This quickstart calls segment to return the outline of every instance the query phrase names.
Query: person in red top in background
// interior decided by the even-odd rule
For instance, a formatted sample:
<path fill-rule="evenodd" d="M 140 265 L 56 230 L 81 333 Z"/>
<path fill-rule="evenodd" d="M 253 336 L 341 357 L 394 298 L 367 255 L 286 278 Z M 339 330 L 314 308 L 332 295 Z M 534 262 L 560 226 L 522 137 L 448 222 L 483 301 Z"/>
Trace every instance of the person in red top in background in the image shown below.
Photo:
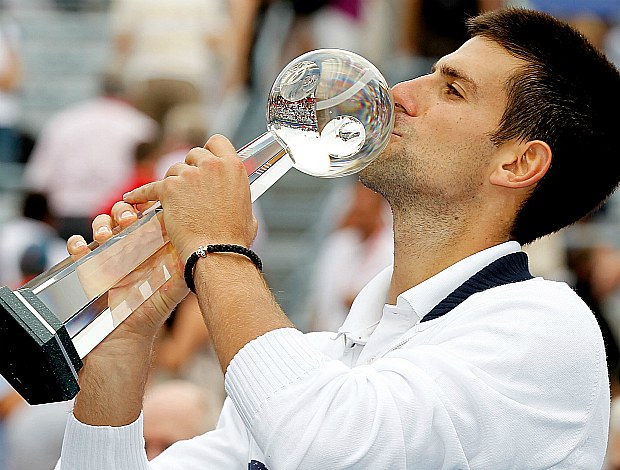
<path fill-rule="evenodd" d="M 134 169 L 128 179 L 115 190 L 109 193 L 108 195 L 96 209 L 93 213 L 93 219 L 97 214 L 104 213 L 108 213 L 111 209 L 114 203 L 121 199 L 124 194 L 145 184 L 158 180 L 155 171 L 155 167 L 161 155 L 161 148 L 160 139 L 139 143 L 136 147 L 134 157 Z"/>

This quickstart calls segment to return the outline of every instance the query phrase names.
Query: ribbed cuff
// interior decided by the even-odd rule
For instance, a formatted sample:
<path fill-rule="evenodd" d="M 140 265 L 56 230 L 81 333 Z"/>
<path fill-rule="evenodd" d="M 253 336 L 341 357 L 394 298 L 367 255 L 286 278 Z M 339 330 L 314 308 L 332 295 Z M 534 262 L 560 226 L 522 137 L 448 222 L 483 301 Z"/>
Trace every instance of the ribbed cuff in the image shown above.
<path fill-rule="evenodd" d="M 62 450 L 60 470 L 117 470 L 123 468 L 129 468 L 137 470 L 148 469 L 148 463 L 145 451 L 143 433 L 143 418 L 142 413 L 136 421 L 128 425 L 119 427 L 101 426 L 91 426 L 80 422 L 71 414 L 68 418 Z"/>
<path fill-rule="evenodd" d="M 250 425 L 256 414 L 268 399 L 317 368 L 324 362 L 325 356 L 313 348 L 301 332 L 292 328 L 283 328 L 269 332 L 245 345 L 235 356 L 229 365 L 225 377 L 225 387 L 227 392 L 246 424 Z"/>

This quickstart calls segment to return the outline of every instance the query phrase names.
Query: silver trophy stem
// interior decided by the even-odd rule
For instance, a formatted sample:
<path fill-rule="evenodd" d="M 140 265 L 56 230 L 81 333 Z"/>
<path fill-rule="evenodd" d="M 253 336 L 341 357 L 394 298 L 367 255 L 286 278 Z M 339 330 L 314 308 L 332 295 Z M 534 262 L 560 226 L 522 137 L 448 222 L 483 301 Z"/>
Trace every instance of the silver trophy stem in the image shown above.
<path fill-rule="evenodd" d="M 245 146 L 241 148 L 238 152 L 243 161 L 247 171 L 250 183 L 251 199 L 253 203 L 257 199 L 289 170 L 293 167 L 293 163 L 286 150 L 276 139 L 271 132 L 267 132 Z"/>

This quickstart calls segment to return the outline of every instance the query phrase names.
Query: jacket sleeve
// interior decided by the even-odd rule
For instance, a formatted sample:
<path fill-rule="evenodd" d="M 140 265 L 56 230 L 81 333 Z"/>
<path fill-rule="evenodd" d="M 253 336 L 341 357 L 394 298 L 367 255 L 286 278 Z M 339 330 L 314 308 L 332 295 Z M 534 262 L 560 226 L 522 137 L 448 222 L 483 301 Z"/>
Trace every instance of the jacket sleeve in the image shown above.
<path fill-rule="evenodd" d="M 210 432 L 192 439 L 176 443 L 150 462 L 147 460 L 144 446 L 142 414 L 135 422 L 123 427 L 91 426 L 80 423 L 71 414 L 68 421 L 60 460 L 55 470 L 194 470 L 225 469 L 241 469 L 247 467 L 249 439 L 244 426 L 228 398 L 222 410 L 216 429 Z"/>

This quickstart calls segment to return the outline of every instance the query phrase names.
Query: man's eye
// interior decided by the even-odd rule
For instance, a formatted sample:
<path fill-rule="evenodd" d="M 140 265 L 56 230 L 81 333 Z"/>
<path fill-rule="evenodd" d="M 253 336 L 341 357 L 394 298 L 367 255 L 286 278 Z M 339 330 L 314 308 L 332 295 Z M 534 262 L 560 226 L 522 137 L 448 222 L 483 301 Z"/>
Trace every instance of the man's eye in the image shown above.
<path fill-rule="evenodd" d="M 456 87 L 455 88 L 452 84 L 448 83 L 446 86 L 446 90 L 449 95 L 452 95 L 461 98 L 463 97 Z"/>

